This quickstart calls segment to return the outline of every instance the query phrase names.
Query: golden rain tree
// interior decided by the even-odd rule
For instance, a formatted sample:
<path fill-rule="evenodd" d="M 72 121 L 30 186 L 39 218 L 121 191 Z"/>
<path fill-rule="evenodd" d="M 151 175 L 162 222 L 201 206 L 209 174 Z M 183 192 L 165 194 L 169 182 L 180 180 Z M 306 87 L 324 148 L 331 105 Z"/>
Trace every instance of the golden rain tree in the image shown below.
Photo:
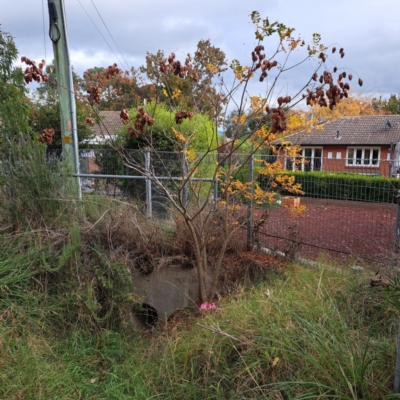
<path fill-rule="evenodd" d="M 147 67 L 141 70 L 147 74 L 147 80 L 162 91 L 164 103 L 174 116 L 174 125 L 163 132 L 169 139 L 177 156 L 172 168 L 157 151 L 156 144 L 151 139 L 152 128 L 157 125 L 157 98 L 149 104 L 137 108 L 137 114 L 131 117 L 126 109 L 121 111 L 121 116 L 131 137 L 142 137 L 143 149 L 151 153 L 153 163 L 161 166 L 168 179 L 160 179 L 160 172 L 127 153 L 115 143 L 125 165 L 152 182 L 167 199 L 177 222 L 187 228 L 193 255 L 193 263 L 198 274 L 200 302 L 214 300 L 226 250 L 230 242 L 249 221 L 246 217 L 245 205 L 250 201 L 260 205 L 274 203 L 279 189 L 298 193 L 302 190 L 292 177 L 286 176 L 279 160 L 267 162 L 256 159 L 259 164 L 256 175 L 244 180 L 243 175 L 254 155 L 264 151 L 270 154 L 276 154 L 276 141 L 281 141 L 289 154 L 297 152 L 285 138 L 297 125 L 307 124 L 290 111 L 303 100 L 310 106 L 319 106 L 332 112 L 341 104 L 341 100 L 349 97 L 350 81 L 354 78 L 343 69 L 338 70 L 334 61 L 345 57 L 344 49 L 328 48 L 323 45 L 319 34 L 314 34 L 309 42 L 299 36 L 295 36 L 295 30 L 277 21 L 271 23 L 268 18 L 264 19 L 255 11 L 250 16 L 255 29 L 256 44 L 251 54 L 251 63 L 243 64 L 238 60 L 231 61 L 229 69 L 225 70 L 225 61 L 219 49 L 215 49 L 207 42 L 193 55 L 188 54 L 181 62 L 173 52 L 166 58 L 161 50 L 155 55 L 148 54 Z M 202 120 L 194 118 L 195 113 L 205 113 L 212 118 L 212 123 L 201 129 L 207 129 L 208 141 L 203 153 L 194 153 L 192 144 Z M 310 59 L 313 67 L 303 81 L 296 75 L 298 90 L 294 93 L 277 94 L 285 84 L 285 78 L 297 73 L 296 68 Z M 230 139 L 221 139 L 218 130 L 233 106 L 236 111 L 231 126 Z M 104 83 L 87 89 L 91 103 L 99 101 Z M 265 211 L 254 224 L 266 223 L 267 217 Z M 121 73 L 116 67 L 110 69 L 112 75 Z M 262 175 L 263 187 L 258 184 L 258 175 Z M 220 190 L 216 197 L 215 182 L 218 182 Z M 245 125 L 250 118 L 253 123 Z M 358 78 L 358 84 L 362 85 L 362 80 Z M 329 65 L 335 65 L 331 71 Z"/>

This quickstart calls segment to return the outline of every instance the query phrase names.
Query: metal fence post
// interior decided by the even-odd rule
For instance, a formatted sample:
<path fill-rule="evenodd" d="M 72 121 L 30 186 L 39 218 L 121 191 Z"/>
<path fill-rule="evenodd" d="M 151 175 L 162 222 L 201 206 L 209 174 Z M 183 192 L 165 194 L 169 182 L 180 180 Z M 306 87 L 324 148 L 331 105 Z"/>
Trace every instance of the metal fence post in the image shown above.
<path fill-rule="evenodd" d="M 251 155 L 249 161 L 249 165 L 248 180 L 250 184 L 250 197 L 248 201 L 247 210 L 247 247 L 248 251 L 251 251 L 253 247 L 253 202 L 254 182 L 253 184 L 254 178 L 254 155 Z"/>
<path fill-rule="evenodd" d="M 399 248 L 400 228 L 400 189 L 397 194 L 397 198 L 396 217 L 396 221 L 394 234 L 393 255 L 392 262 L 392 266 L 394 269 L 397 265 L 398 254 Z"/>
<path fill-rule="evenodd" d="M 217 172 L 215 175 L 215 178 L 213 182 L 213 197 L 214 207 L 214 211 L 216 211 L 218 206 L 217 201 L 218 203 L 218 181 Z M 218 173 L 219 157 L 219 153 L 216 154 L 217 171 Z"/>
<path fill-rule="evenodd" d="M 214 210 L 217 210 L 218 204 L 218 181 L 217 177 L 216 177 L 213 182 L 213 190 L 214 206 Z"/>
<path fill-rule="evenodd" d="M 148 218 L 152 218 L 152 183 L 150 179 L 146 177 L 145 183 L 146 189 L 146 214 Z M 145 170 L 147 174 L 150 174 L 150 168 L 151 162 L 150 157 L 150 153 L 149 149 L 144 151 L 145 165 Z"/>
<path fill-rule="evenodd" d="M 187 182 L 184 180 L 187 179 L 188 169 L 185 151 L 181 153 L 182 161 L 182 169 L 183 179 L 182 184 L 183 182 L 182 193 L 182 203 L 184 207 L 187 207 L 188 201 L 188 191 Z"/>

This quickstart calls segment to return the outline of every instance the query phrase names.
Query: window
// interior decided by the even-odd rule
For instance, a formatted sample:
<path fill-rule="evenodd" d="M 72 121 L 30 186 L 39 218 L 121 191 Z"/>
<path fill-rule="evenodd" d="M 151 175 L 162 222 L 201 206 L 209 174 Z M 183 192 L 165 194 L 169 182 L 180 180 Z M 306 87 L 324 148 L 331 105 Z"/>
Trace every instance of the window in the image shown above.
<path fill-rule="evenodd" d="M 336 159 L 341 159 L 342 155 L 342 153 L 341 152 L 337 152 L 336 155 Z"/>
<path fill-rule="evenodd" d="M 322 148 L 302 148 L 301 152 L 298 157 L 294 158 L 286 157 L 286 169 L 290 170 L 315 171 L 322 171 Z"/>
<path fill-rule="evenodd" d="M 346 166 L 366 166 L 377 167 L 379 164 L 379 155 L 380 151 L 379 148 L 347 148 L 347 155 Z"/>
<path fill-rule="evenodd" d="M 331 159 L 333 158 L 333 152 L 328 152 L 328 157 L 326 158 Z"/>

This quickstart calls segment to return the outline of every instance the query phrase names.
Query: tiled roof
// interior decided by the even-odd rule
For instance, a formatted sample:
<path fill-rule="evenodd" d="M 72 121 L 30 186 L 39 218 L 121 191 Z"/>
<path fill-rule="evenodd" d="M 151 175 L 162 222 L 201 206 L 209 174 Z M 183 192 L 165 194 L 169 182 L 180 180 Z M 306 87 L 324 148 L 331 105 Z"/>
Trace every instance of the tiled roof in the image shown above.
<path fill-rule="evenodd" d="M 383 116 L 371 116 L 347 117 L 327 123 L 323 125 L 323 130 L 316 129 L 312 129 L 311 133 L 301 132 L 297 134 L 287 136 L 285 139 L 295 144 L 304 145 L 347 145 L 388 145 L 393 142 L 394 143 L 400 142 L 400 115 L 385 115 Z"/>
<path fill-rule="evenodd" d="M 94 135 L 102 137 L 106 137 L 110 135 L 114 135 L 124 126 L 120 117 L 120 112 L 116 111 L 100 111 L 99 113 L 102 118 L 101 124 L 95 124 L 92 128 Z"/>

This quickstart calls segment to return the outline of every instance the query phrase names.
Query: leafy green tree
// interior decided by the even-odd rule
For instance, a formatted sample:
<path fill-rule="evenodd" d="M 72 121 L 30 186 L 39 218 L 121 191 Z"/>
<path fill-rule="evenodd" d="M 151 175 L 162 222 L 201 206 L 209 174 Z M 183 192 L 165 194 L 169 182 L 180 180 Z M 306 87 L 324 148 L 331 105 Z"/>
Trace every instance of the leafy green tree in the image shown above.
<path fill-rule="evenodd" d="M 79 87 L 83 96 L 85 96 L 88 89 L 93 86 L 101 85 L 101 98 L 97 110 L 119 111 L 125 108 L 129 108 L 136 107 L 142 103 L 144 99 L 149 99 L 155 96 L 155 89 L 154 85 L 149 85 L 142 82 L 139 72 L 133 67 L 128 71 L 122 71 L 108 79 L 104 79 L 105 75 L 105 68 L 101 67 L 94 67 L 85 71 L 82 79 L 79 83 Z"/>
<path fill-rule="evenodd" d="M 13 62 L 17 59 L 18 51 L 13 38 L 9 33 L 2 31 L 0 25 L 0 133 L 2 138 L 7 137 L 20 132 L 27 132 L 29 127 L 28 120 L 28 101 L 26 97 L 27 91 L 25 84 L 23 71 L 19 68 L 13 67 Z"/>
<path fill-rule="evenodd" d="M 130 122 L 121 133 L 123 140 L 125 149 L 149 149 L 159 152 L 171 152 L 171 154 L 162 154 L 158 157 L 156 156 L 152 157 L 152 167 L 158 171 L 162 171 L 166 168 L 171 176 L 182 176 L 183 173 L 179 154 L 190 154 L 190 157 L 196 157 L 196 153 L 206 153 L 212 148 L 216 149 L 219 141 L 212 121 L 208 115 L 195 114 L 189 118 L 184 119 L 179 125 L 175 118 L 176 112 L 169 109 L 165 103 L 159 103 L 153 102 L 146 105 L 145 109 L 151 115 L 155 122 L 154 124 L 145 128 L 146 134 L 136 134 L 134 126 L 134 122 L 139 112 L 138 108 L 131 109 L 129 113 Z M 145 201 L 145 183 L 143 180 L 135 181 L 133 180 L 123 183 L 126 194 L 133 198 Z M 165 199 L 160 190 L 155 187 L 152 193 L 158 198 L 157 203 L 159 208 L 165 203 Z M 202 167 L 201 175 L 204 177 L 210 176 L 210 166 L 205 167 L 207 168 Z M 172 188 L 175 184 L 169 184 Z"/>
<path fill-rule="evenodd" d="M 242 113 L 240 116 L 238 110 L 233 110 L 228 116 L 225 120 L 223 125 L 224 131 L 224 135 L 229 138 L 240 138 L 250 134 L 256 129 L 262 125 L 268 125 L 269 121 L 265 119 L 262 112 L 254 113 L 251 109 L 246 113 Z"/>
<path fill-rule="evenodd" d="M 200 40 L 195 51 L 193 58 L 188 57 L 187 62 L 191 64 L 193 69 L 196 70 L 196 79 L 190 76 L 188 76 L 183 79 L 175 75 L 171 69 L 164 75 L 160 70 L 160 64 L 166 60 L 165 54 L 162 50 L 158 50 L 156 54 L 151 53 L 147 53 L 146 58 L 146 64 L 140 68 L 140 71 L 145 74 L 150 81 L 158 87 L 162 86 L 162 90 L 159 94 L 160 98 L 166 100 L 173 107 L 183 107 L 191 111 L 198 113 L 207 113 L 212 117 L 219 114 L 222 109 L 223 97 L 214 84 L 215 77 L 225 71 L 227 64 L 225 54 L 221 49 L 211 45 L 210 40 Z"/>
<path fill-rule="evenodd" d="M 60 121 L 60 107 L 57 89 L 55 67 L 49 64 L 46 68 L 46 72 L 50 78 L 48 82 L 42 81 L 36 91 L 34 98 L 31 100 L 29 112 L 30 123 L 34 132 L 39 133 L 43 130 L 48 129 L 54 129 L 55 133 L 52 144 L 48 148 L 62 148 Z M 78 96 L 76 99 L 76 110 L 78 134 L 78 140 L 81 143 L 92 136 L 92 132 L 90 126 L 87 122 L 87 118 L 89 118 L 93 115 L 93 111 L 89 105 Z M 75 87 L 78 85 L 81 79 L 77 74 L 73 73 Z"/>
<path fill-rule="evenodd" d="M 129 113 L 130 117 L 130 123 L 124 130 L 124 135 L 126 139 L 124 147 L 130 149 L 142 149 L 150 147 L 158 151 L 174 151 L 178 148 L 200 152 L 206 152 L 212 147 L 216 148 L 218 145 L 218 140 L 213 122 L 208 115 L 198 114 L 194 114 L 190 119 L 186 117 L 181 124 L 177 124 L 175 117 L 176 112 L 169 109 L 167 105 L 162 103 L 149 103 L 146 108 L 147 112 L 155 119 L 155 124 L 147 127 L 145 135 L 129 135 L 128 130 L 130 125 L 132 126 L 138 112 L 138 108 L 132 108 Z M 184 146 L 187 140 L 189 147 Z"/>
<path fill-rule="evenodd" d="M 384 99 L 383 101 L 382 98 L 377 99 L 373 99 L 373 106 L 376 111 L 381 112 L 388 114 L 400 114 L 400 94 L 396 95 L 395 94 L 391 94 L 388 100 Z"/>
<path fill-rule="evenodd" d="M 387 101 L 384 108 L 385 110 L 386 111 L 391 114 L 400 114 L 400 95 L 398 95 L 392 94 Z"/>

